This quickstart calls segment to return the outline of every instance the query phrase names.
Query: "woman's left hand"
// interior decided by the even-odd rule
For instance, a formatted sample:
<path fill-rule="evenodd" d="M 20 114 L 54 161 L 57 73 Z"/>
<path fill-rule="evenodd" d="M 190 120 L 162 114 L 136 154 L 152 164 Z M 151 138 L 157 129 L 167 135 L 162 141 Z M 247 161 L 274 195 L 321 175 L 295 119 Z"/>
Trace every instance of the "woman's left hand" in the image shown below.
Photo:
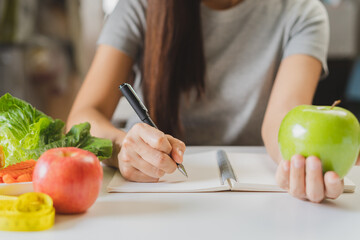
<path fill-rule="evenodd" d="M 300 199 L 307 199 L 313 202 L 318 203 L 326 198 L 335 199 L 340 196 L 343 191 L 344 183 L 334 171 L 328 171 L 323 176 L 321 161 L 316 157 L 310 155 L 307 159 L 301 155 L 294 155 L 291 159 L 291 161 L 282 160 L 277 168 L 276 179 L 280 187 L 288 191 L 293 196 Z"/>

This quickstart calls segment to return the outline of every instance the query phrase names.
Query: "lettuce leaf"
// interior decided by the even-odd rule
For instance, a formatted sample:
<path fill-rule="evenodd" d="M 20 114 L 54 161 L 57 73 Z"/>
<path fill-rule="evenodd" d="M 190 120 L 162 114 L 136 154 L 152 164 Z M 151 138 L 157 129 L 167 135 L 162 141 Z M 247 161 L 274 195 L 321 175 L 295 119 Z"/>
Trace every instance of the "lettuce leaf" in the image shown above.
<path fill-rule="evenodd" d="M 112 154 L 112 143 L 110 140 L 101 138 L 94 137 L 90 135 L 90 131 L 91 125 L 87 122 L 76 125 L 74 126 L 73 126 L 68 133 L 67 133 L 65 138 L 73 138 L 74 140 L 74 146 L 91 152 L 93 153 L 101 160 L 110 158 Z"/>
<path fill-rule="evenodd" d="M 49 149 L 57 147 L 78 147 L 93 152 L 100 160 L 110 158 L 112 153 L 112 142 L 106 139 L 102 139 L 91 136 L 89 123 L 83 123 L 73 126 L 66 135 L 63 133 L 65 124 L 61 120 L 52 118 L 37 110 L 28 103 L 12 96 L 7 93 L 0 98 L 0 144 L 3 148 L 5 159 L 5 167 L 9 165 L 29 159 L 33 159 L 37 160 L 43 152 Z"/>
<path fill-rule="evenodd" d="M 70 147 L 68 146 L 77 147 L 89 151 L 93 153 L 101 160 L 107 159 L 111 157 L 112 153 L 112 143 L 110 140 L 91 136 L 90 131 L 90 124 L 87 122 L 76 125 L 74 125 L 68 133 L 61 139 L 39 147 L 35 149 L 30 150 L 26 150 L 28 155 L 40 155 L 47 150 L 52 148 L 65 147 Z"/>
<path fill-rule="evenodd" d="M 88 138 L 87 139 L 79 148 L 89 151 L 93 153 L 101 160 L 107 159 L 111 157 L 112 153 L 112 143 L 110 140 L 101 138 L 93 137 L 92 136 Z M 111 144 L 110 145 L 108 141 L 110 141 Z"/>

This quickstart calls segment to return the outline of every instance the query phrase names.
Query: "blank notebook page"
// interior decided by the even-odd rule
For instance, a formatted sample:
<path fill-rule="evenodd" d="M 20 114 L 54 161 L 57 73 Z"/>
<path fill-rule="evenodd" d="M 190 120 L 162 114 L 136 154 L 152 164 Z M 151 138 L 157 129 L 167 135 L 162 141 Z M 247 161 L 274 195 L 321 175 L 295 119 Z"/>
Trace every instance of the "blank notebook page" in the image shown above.
<path fill-rule="evenodd" d="M 107 188 L 108 192 L 192 192 L 215 191 L 227 190 L 230 188 L 226 185 L 221 185 L 220 175 L 215 151 L 200 153 L 185 155 L 183 164 L 188 174 L 188 179 L 177 170 L 172 174 L 167 174 L 163 177 L 162 177 L 158 183 L 140 183 L 130 182 L 123 179 L 118 171 L 114 176 Z"/>
<path fill-rule="evenodd" d="M 234 190 L 263 191 L 284 191 L 276 185 L 275 174 L 277 165 L 267 154 L 243 153 L 227 153 L 230 162 L 237 178 L 237 183 L 233 183 Z"/>

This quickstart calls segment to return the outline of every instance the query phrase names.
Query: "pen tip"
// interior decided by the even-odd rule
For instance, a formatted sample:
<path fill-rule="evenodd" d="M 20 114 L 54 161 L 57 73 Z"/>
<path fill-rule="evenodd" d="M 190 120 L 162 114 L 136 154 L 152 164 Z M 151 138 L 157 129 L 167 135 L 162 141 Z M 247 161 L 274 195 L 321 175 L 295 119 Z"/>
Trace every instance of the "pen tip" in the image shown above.
<path fill-rule="evenodd" d="M 188 177 L 188 175 L 183 165 L 182 164 L 178 164 L 178 168 L 181 173 L 185 176 Z"/>

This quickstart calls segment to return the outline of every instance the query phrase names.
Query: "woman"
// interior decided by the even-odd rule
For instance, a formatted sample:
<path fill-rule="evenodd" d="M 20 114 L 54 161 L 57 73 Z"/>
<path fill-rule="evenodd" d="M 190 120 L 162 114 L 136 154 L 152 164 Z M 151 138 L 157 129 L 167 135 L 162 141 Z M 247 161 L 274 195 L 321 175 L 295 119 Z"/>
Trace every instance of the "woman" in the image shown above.
<path fill-rule="evenodd" d="M 68 121 L 69 126 L 82 121 L 91 121 L 93 134 L 102 137 L 112 139 L 116 148 L 114 158 L 107 163 L 118 167 L 124 177 L 132 181 L 155 182 L 162 176 L 176 170 L 175 161 L 181 164 L 186 145 L 265 145 L 268 152 L 279 165 L 277 175 L 278 184 L 296 197 L 316 202 L 322 201 L 325 197 L 336 198 L 342 193 L 343 184 L 335 172 L 322 173 L 320 160 L 314 157 L 293 156 L 291 163 L 282 160 L 278 149 L 277 134 L 282 119 L 289 110 L 300 104 L 311 104 L 320 75 L 327 73 L 326 59 L 329 27 L 326 11 L 319 1 L 309 0 L 125 0 L 121 0 L 108 20 L 98 41 L 99 45 L 92 65 L 73 106 Z M 121 96 L 118 87 L 121 83 L 133 81 L 149 109 L 151 116 L 160 130 L 138 122 L 136 117 L 129 119 L 126 132 L 116 128 L 109 122 Z"/>

